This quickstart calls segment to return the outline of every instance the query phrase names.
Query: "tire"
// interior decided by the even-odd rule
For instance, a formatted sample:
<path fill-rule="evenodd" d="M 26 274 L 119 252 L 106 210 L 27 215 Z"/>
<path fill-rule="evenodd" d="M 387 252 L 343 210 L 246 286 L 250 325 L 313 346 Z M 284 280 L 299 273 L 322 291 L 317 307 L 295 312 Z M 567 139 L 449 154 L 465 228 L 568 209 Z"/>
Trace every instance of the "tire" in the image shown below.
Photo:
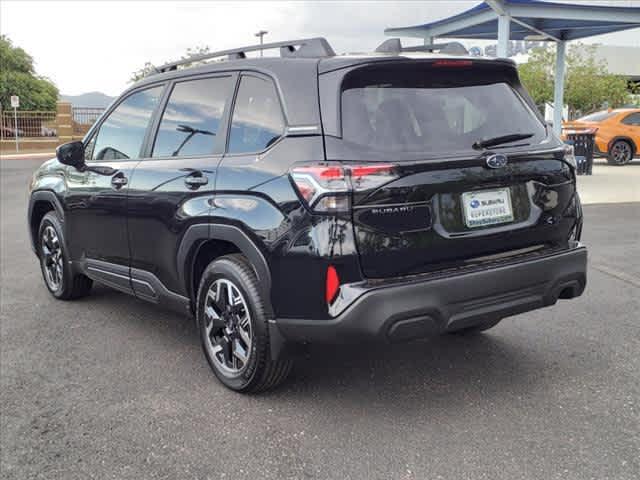
<path fill-rule="evenodd" d="M 611 165 L 621 166 L 631 162 L 634 156 L 634 150 L 633 146 L 629 141 L 625 140 L 616 140 L 609 149 L 607 157 L 607 163 Z"/>
<path fill-rule="evenodd" d="M 67 300 L 77 299 L 89 295 L 93 281 L 84 275 L 74 273 L 70 264 L 62 227 L 60 220 L 55 212 L 48 212 L 42 219 L 38 232 L 37 247 L 43 279 L 48 290 L 56 299 Z"/>
<path fill-rule="evenodd" d="M 198 290 L 196 314 L 198 329 L 204 354 L 213 372 L 223 385 L 234 391 L 244 393 L 255 393 L 273 388 L 282 383 L 288 375 L 292 366 L 291 360 L 287 358 L 272 360 L 270 354 L 269 326 L 270 310 L 266 301 L 261 295 L 257 278 L 253 269 L 244 256 L 234 254 L 221 257 L 210 263 L 203 273 Z"/>
<path fill-rule="evenodd" d="M 448 331 L 445 333 L 456 335 L 466 336 L 475 335 L 490 329 L 494 327 L 501 322 L 502 318 L 489 320 L 469 327 Z"/>

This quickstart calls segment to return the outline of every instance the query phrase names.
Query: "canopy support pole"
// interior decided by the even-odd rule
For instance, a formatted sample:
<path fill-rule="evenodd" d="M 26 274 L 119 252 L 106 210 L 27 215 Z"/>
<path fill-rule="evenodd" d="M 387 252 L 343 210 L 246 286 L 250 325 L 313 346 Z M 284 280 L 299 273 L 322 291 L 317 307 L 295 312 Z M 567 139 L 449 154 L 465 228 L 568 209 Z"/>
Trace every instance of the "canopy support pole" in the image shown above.
<path fill-rule="evenodd" d="M 566 41 L 560 41 L 556 42 L 556 60 L 555 73 L 554 96 L 553 129 L 556 134 L 560 136 L 562 127 L 562 116 L 564 101 L 564 87 L 565 67 L 566 45 Z"/>
<path fill-rule="evenodd" d="M 508 48 L 510 37 L 510 17 L 506 15 L 498 15 L 498 35 L 497 56 L 503 58 L 508 58 Z"/>
<path fill-rule="evenodd" d="M 425 36 L 424 39 L 424 45 L 426 46 L 433 45 L 435 42 L 435 38 L 432 36 Z"/>

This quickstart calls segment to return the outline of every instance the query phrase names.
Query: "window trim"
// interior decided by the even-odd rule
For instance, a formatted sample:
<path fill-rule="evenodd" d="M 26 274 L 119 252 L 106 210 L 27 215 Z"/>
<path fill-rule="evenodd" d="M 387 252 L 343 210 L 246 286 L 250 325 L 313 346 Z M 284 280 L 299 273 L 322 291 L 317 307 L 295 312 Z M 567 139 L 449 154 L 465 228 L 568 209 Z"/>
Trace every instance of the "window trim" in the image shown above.
<path fill-rule="evenodd" d="M 152 161 L 169 160 L 173 161 L 189 159 L 207 158 L 212 156 L 219 157 L 224 153 L 226 146 L 226 141 L 217 142 L 213 152 L 206 154 L 175 156 L 162 156 L 154 157 L 152 156 L 160 125 L 165 111 L 175 87 L 178 83 L 182 83 L 190 81 L 204 80 L 212 78 L 230 78 L 232 86 L 231 91 L 231 101 L 227 102 L 220 120 L 220 126 L 219 130 L 216 134 L 216 138 L 226 138 L 228 134 L 230 115 L 233 105 L 233 99 L 237 86 L 239 76 L 237 71 L 224 71 L 222 72 L 208 73 L 199 75 L 183 76 L 169 81 L 166 92 L 161 101 L 160 108 L 157 113 L 152 124 L 152 128 L 147 142 L 145 142 L 144 155 L 140 160 L 147 161 Z"/>
<path fill-rule="evenodd" d="M 142 143 L 137 157 L 133 158 L 113 160 L 85 160 L 85 163 L 100 164 L 110 162 L 121 162 L 140 161 L 144 152 L 145 152 L 149 134 L 151 128 L 154 124 L 158 109 L 162 102 L 166 94 L 168 82 L 164 81 L 160 81 L 155 83 L 141 86 L 137 88 L 128 91 L 123 94 L 115 101 L 108 108 L 89 130 L 83 138 L 82 142 L 85 147 L 99 132 L 103 124 L 118 107 L 131 96 L 146 90 L 161 87 L 160 100 L 151 114 L 150 121 L 146 128 Z"/>
<path fill-rule="evenodd" d="M 240 71 L 238 76 L 236 86 L 233 97 L 230 113 L 228 120 L 226 142 L 225 140 L 224 156 L 231 158 L 240 157 L 249 155 L 254 156 L 258 156 L 267 152 L 280 143 L 286 136 L 286 132 L 289 125 L 288 120 L 282 99 L 282 95 L 277 81 L 273 77 L 251 70 Z M 279 138 L 265 148 L 259 151 L 241 152 L 232 153 L 228 151 L 230 141 L 231 127 L 237 99 L 240 89 L 241 82 L 243 77 L 252 77 L 269 82 L 273 85 L 280 108 L 283 122 L 282 132 Z"/>

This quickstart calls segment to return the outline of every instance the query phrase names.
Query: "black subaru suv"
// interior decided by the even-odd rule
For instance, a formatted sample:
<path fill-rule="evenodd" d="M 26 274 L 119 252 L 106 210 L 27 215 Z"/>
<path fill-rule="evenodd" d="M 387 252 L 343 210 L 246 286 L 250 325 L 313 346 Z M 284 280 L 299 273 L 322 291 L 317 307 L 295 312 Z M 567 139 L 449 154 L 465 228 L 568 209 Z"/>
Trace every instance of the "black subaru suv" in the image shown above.
<path fill-rule="evenodd" d="M 286 377 L 292 365 L 292 346 L 312 342 L 406 341 L 438 333 L 474 333 L 493 327 L 504 318 L 581 295 L 586 285 L 586 248 L 579 243 L 582 221 L 573 154 L 549 129 L 519 81 L 514 63 L 504 59 L 482 59 L 434 51 L 437 47 L 403 49 L 398 39 L 388 40 L 372 54 L 336 56 L 325 39 L 308 39 L 219 52 L 187 60 L 201 65 L 167 64 L 130 88 L 110 106 L 81 141 L 65 144 L 35 172 L 30 187 L 28 221 L 33 248 L 39 259 L 46 286 L 55 298 L 69 300 L 89 294 L 93 280 L 145 300 L 171 307 L 196 318 L 205 356 L 219 381 L 235 391 L 254 392 L 273 387 Z M 279 57 L 247 58 L 246 52 L 279 48 Z"/>

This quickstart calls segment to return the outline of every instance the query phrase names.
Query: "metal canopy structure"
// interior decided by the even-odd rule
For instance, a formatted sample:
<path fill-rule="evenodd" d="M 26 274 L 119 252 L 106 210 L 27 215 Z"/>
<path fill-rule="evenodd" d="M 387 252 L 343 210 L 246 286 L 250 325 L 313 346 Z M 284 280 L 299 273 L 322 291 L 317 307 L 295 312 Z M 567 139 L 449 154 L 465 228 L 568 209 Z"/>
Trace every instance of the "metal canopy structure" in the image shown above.
<path fill-rule="evenodd" d="M 391 36 L 406 36 L 423 38 L 426 45 L 432 44 L 436 38 L 480 39 L 485 40 L 498 39 L 497 53 L 499 57 L 508 57 L 508 40 L 531 40 L 555 42 L 557 51 L 554 96 L 554 130 L 559 134 L 561 129 L 565 68 L 566 42 L 598 35 L 640 27 L 640 8 L 634 7 L 554 3 L 536 0 L 487 0 L 472 8 L 455 16 L 422 25 L 386 29 L 385 34 Z"/>

